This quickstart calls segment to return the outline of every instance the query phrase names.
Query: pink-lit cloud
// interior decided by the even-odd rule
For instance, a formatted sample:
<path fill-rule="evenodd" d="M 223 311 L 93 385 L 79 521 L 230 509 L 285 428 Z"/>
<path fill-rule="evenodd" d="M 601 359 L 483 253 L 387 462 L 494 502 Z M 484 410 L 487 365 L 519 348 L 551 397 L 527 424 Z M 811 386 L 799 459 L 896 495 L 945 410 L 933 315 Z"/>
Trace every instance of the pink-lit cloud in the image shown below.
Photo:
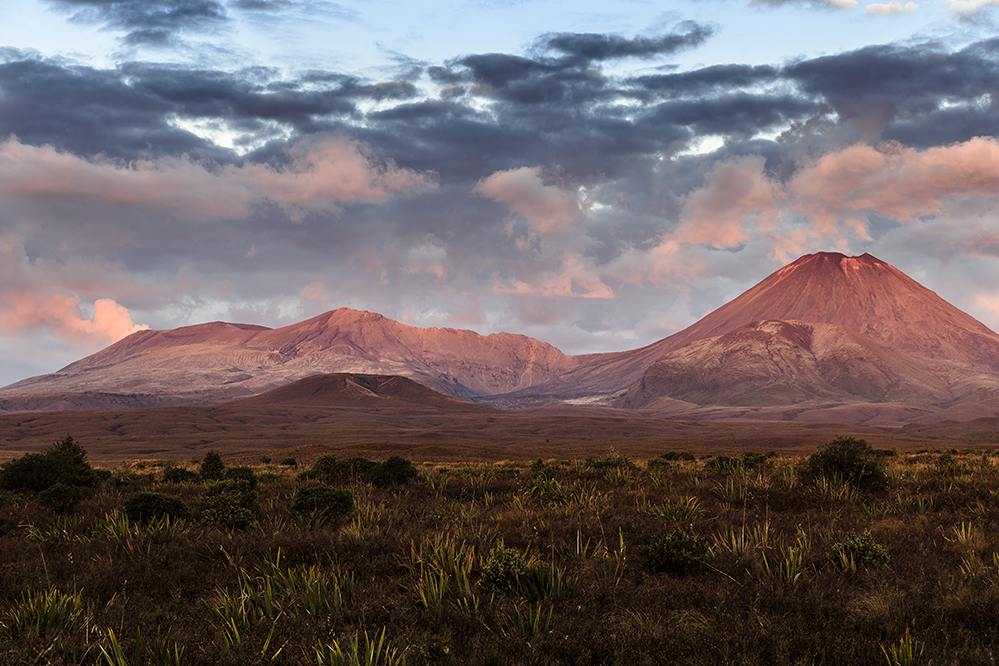
<path fill-rule="evenodd" d="M 685 245 L 699 244 L 717 248 L 732 248 L 762 238 L 771 238 L 781 258 L 791 257 L 817 243 L 830 248 L 848 247 L 850 238 L 870 242 L 869 222 L 872 214 L 910 225 L 932 217 L 951 216 L 969 218 L 986 216 L 993 209 L 999 186 L 999 140 L 981 137 L 952 145 L 920 150 L 894 143 L 873 146 L 861 144 L 848 146 L 803 163 L 788 182 L 782 183 L 765 175 L 762 158 L 747 157 L 720 163 L 707 176 L 705 185 L 686 197 L 681 222 L 669 239 Z"/>
<path fill-rule="evenodd" d="M 98 299 L 93 303 L 94 313 L 92 317 L 81 308 L 81 299 L 67 294 L 24 291 L 4 293 L 0 299 L 2 306 L 0 313 L 0 330 L 9 333 L 22 333 L 32 330 L 43 329 L 55 337 L 72 342 L 88 345 L 104 345 L 115 342 L 138 330 L 146 330 L 148 326 L 134 324 L 128 309 L 111 299 Z"/>
<path fill-rule="evenodd" d="M 705 186 L 695 191 L 686 198 L 680 224 L 674 234 L 674 240 L 686 244 L 701 244 L 719 248 L 730 248 L 744 243 L 756 236 L 769 234 L 777 224 L 780 200 L 779 188 L 764 175 L 764 159 L 753 156 L 718 164 L 707 176 Z"/>
<path fill-rule="evenodd" d="M 543 184 L 539 168 L 533 167 L 523 167 L 504 171 L 496 172 L 478 183 L 473 191 L 492 200 L 506 204 L 512 212 L 523 217 L 529 224 L 534 233 L 543 236 L 568 227 L 583 217 L 576 195 L 556 186 Z"/>
<path fill-rule="evenodd" d="M 183 216 L 234 219 L 245 217 L 254 202 L 268 201 L 297 210 L 316 210 L 348 204 L 383 202 L 395 194 L 434 188 L 433 177 L 379 159 L 363 144 L 346 138 L 324 135 L 299 142 L 288 150 L 288 163 L 282 167 L 254 163 L 220 166 L 199 162 L 187 157 L 173 157 L 125 163 L 100 157 L 88 159 L 47 146 L 26 145 L 12 137 L 0 143 L 0 194 L 22 200 L 62 200 L 102 207 L 143 206 L 166 209 Z"/>

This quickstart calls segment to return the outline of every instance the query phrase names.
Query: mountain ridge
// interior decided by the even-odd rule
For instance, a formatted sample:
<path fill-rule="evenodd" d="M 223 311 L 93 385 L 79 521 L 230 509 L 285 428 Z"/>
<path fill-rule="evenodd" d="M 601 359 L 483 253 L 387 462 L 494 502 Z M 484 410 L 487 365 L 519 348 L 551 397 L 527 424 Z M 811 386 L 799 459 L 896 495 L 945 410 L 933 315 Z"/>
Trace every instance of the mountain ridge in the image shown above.
<path fill-rule="evenodd" d="M 0 410 L 81 407 L 92 394 L 95 405 L 142 406 L 177 404 L 210 404 L 252 396 L 315 374 L 344 373 L 403 376 L 448 395 L 500 407 L 572 404 L 644 409 L 653 404 L 678 406 L 756 404 L 769 394 L 767 404 L 826 401 L 824 408 L 835 410 L 837 402 L 889 402 L 926 409 L 951 409 L 963 401 L 991 401 L 999 390 L 999 335 L 889 264 L 867 254 L 851 257 L 833 251 L 802 256 L 679 332 L 640 349 L 570 357 L 546 342 L 513 333 L 480 334 L 462 329 L 411 327 L 376 313 L 340 308 L 282 328 L 215 322 L 159 331 L 142 331 L 51 374 L 27 379 L 0 389 Z"/>

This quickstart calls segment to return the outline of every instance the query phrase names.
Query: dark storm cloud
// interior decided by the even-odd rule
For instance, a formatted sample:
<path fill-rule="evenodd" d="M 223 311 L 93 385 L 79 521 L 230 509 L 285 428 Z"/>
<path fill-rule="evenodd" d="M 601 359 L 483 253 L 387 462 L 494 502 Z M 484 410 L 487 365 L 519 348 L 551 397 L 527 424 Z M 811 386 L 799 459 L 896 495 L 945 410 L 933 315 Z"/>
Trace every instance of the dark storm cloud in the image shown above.
<path fill-rule="evenodd" d="M 110 28 L 125 31 L 125 42 L 133 45 L 148 44 L 154 45 L 169 43 L 175 34 L 184 31 L 204 32 L 218 28 L 229 20 L 225 7 L 216 0 L 48 0 L 53 6 L 71 11 L 75 20 L 101 24 Z"/>
<path fill-rule="evenodd" d="M 308 71 L 291 78 L 267 67 L 228 71 L 132 62 L 107 71 L 10 51 L 0 61 L 0 120 L 4 132 L 34 145 L 49 143 L 82 154 L 104 153 L 118 158 L 180 153 L 238 162 L 236 155 L 184 129 L 184 122 L 214 124 L 241 135 L 235 145 L 265 146 L 241 159 L 279 159 L 286 139 L 294 141 L 318 132 L 337 132 L 356 137 L 411 169 L 438 172 L 444 180 L 471 184 L 497 171 L 526 166 L 558 165 L 569 182 L 633 177 L 659 157 L 685 150 L 697 137 L 709 134 L 725 139 L 719 155 L 740 154 L 760 136 L 784 132 L 781 145 L 792 152 L 796 144 L 834 146 L 837 127 L 852 128 L 867 137 L 895 139 L 916 147 L 960 141 L 999 130 L 999 115 L 989 96 L 999 85 L 999 42 L 990 39 L 954 52 L 935 45 L 880 46 L 778 66 L 723 65 L 622 79 L 600 69 L 601 59 L 668 52 L 707 38 L 710 28 L 688 23 L 661 37 L 628 39 L 605 35 L 546 35 L 529 55 L 495 53 L 469 54 L 435 66 L 416 67 L 396 80 L 372 81 L 334 71 Z M 788 169 L 789 161 L 768 154 L 767 161 Z M 427 95 L 423 88 L 427 82 L 438 85 L 438 94 Z M 771 154 L 777 144 L 765 140 Z"/>
<path fill-rule="evenodd" d="M 289 9 L 293 7 L 294 3 L 289 0 L 230 0 L 228 4 L 230 8 L 240 9 L 250 11 L 280 11 Z"/>
<path fill-rule="evenodd" d="M 671 97 L 675 96 L 706 95 L 720 91 L 724 92 L 736 88 L 747 88 L 774 83 L 778 80 L 780 72 L 778 68 L 771 66 L 754 66 L 731 64 L 711 66 L 686 72 L 640 76 L 630 79 L 629 83 L 640 88 L 634 94 L 638 96 L 650 97 L 656 95 Z M 649 95 L 643 95 L 642 91 L 648 91 Z"/>
<path fill-rule="evenodd" d="M 646 59 L 663 55 L 671 55 L 683 50 L 699 46 L 715 34 L 715 29 L 709 25 L 688 21 L 680 24 L 678 32 L 654 37 L 643 37 L 627 38 L 616 35 L 585 33 L 559 33 L 546 35 L 539 39 L 537 45 L 543 49 L 559 52 L 571 58 L 595 61 L 601 61 L 631 57 Z"/>
<path fill-rule="evenodd" d="M 917 141 L 916 146 L 927 145 L 917 139 L 915 129 L 936 135 L 937 116 L 944 106 L 979 103 L 983 98 L 999 92 L 999 51 L 996 40 L 988 40 L 954 52 L 933 45 L 903 46 L 887 45 L 869 47 L 851 52 L 812 59 L 788 66 L 783 74 L 804 93 L 826 102 L 844 121 L 854 123 L 869 135 L 876 136 L 884 129 L 886 138 L 891 136 L 895 128 L 908 127 L 906 134 Z M 983 126 L 969 116 L 963 125 L 955 128 L 955 141 L 977 135 L 994 127 L 994 122 L 986 117 Z"/>
<path fill-rule="evenodd" d="M 4 136 L 14 134 L 27 144 L 50 144 L 81 154 L 104 154 L 132 159 L 142 154 L 168 154 L 185 153 L 217 154 L 221 152 L 189 132 L 172 127 L 166 119 L 173 109 L 164 100 L 140 92 L 122 80 L 120 72 L 104 70 L 29 57 L 17 52 L 7 52 L 7 61 L 0 61 L 0 128 Z"/>
<path fill-rule="evenodd" d="M 7 49 L 0 53 L 0 132 L 5 136 L 13 134 L 29 144 L 51 144 L 79 154 L 92 155 L 100 153 L 123 159 L 181 153 L 226 160 L 234 159 L 230 153 L 178 126 L 174 119 L 228 124 L 232 129 L 266 138 L 270 130 L 261 123 L 277 122 L 302 135 L 328 129 L 334 118 L 357 118 L 357 104 L 365 100 L 399 102 L 416 97 L 418 91 L 411 81 L 369 82 L 351 76 L 328 74 L 320 82 L 314 75 L 302 80 L 283 80 L 268 68 L 252 68 L 234 72 L 166 66 L 146 63 L 127 63 L 114 70 L 103 70 Z"/>
<path fill-rule="evenodd" d="M 778 128 L 793 120 L 802 118 L 816 109 L 814 104 L 794 96 L 756 95 L 748 93 L 723 94 L 713 98 L 694 99 L 663 103 L 648 117 L 647 122 L 650 126 L 673 125 L 687 128 L 700 135 L 736 136 L 748 139 L 757 133 Z"/>

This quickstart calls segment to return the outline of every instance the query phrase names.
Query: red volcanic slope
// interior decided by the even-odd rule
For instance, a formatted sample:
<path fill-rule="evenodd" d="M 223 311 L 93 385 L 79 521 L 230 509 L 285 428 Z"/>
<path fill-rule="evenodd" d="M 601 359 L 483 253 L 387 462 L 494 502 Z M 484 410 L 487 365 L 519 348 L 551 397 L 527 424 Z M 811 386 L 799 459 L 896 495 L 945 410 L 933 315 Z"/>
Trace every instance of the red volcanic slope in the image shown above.
<path fill-rule="evenodd" d="M 657 360 L 628 392 L 620 405 L 633 408 L 653 408 L 665 398 L 702 405 L 757 406 L 797 405 L 824 403 L 891 403 L 925 407 L 944 407 L 967 399 L 978 401 L 985 396 L 999 396 L 999 374 L 977 373 L 963 362 L 926 358 L 902 351 L 887 343 L 834 324 L 809 324 L 787 321 L 759 321 L 717 337 L 696 341 Z"/>
<path fill-rule="evenodd" d="M 868 254 L 852 258 L 839 253 L 817 253 L 804 256 L 772 274 L 755 286 L 682 331 L 646 347 L 631 351 L 578 357 L 578 366 L 553 382 L 523 390 L 504 398 L 512 403 L 521 398 L 543 395 L 567 397 L 616 392 L 633 385 L 656 360 L 695 341 L 716 337 L 761 320 L 778 320 L 837 325 L 887 343 L 903 352 L 930 359 L 955 361 L 970 364 L 976 371 L 999 372 L 999 335 L 892 266 Z"/>
<path fill-rule="evenodd" d="M 407 376 L 431 388 L 461 397 L 510 391 L 553 379 L 576 362 L 550 345 L 525 336 L 503 333 L 484 336 L 468 330 L 410 327 L 377 314 L 342 308 L 299 323 L 278 329 L 218 322 L 169 330 L 138 332 L 53 374 L 28 379 L 0 389 L 0 408 L 11 410 L 86 406 L 86 394 L 101 392 L 125 396 L 121 402 L 130 406 L 166 404 L 205 404 L 254 395 L 310 375 L 341 372 Z"/>

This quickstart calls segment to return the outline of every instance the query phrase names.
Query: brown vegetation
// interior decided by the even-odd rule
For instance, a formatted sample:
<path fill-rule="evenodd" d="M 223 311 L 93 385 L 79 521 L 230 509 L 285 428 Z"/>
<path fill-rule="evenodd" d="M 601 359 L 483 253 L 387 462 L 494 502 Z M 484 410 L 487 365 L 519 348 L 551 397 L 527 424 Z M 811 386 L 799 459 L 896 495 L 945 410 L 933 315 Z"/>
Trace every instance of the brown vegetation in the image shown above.
<path fill-rule="evenodd" d="M 203 507 L 222 496 L 213 485 L 162 482 L 161 463 L 105 474 L 70 515 L 54 514 L 29 493 L 7 493 L 0 504 L 0 661 L 7 663 L 112 663 L 116 644 L 128 663 L 200 664 L 333 663 L 351 642 L 383 641 L 380 663 L 435 664 L 848 664 L 903 663 L 910 650 L 921 663 L 952 664 L 990 663 L 999 640 L 999 539 L 999 470 L 992 455 L 976 452 L 881 455 L 853 441 L 846 452 L 886 469 L 887 486 L 861 491 L 836 475 L 844 455 L 823 458 L 823 474 L 805 483 L 799 458 L 754 454 L 693 460 L 670 454 L 640 464 L 612 450 L 585 460 L 424 468 L 421 477 L 404 485 L 373 485 L 355 478 L 334 484 L 352 493 L 356 507 L 347 517 L 326 519 L 289 510 L 298 490 L 316 480 L 297 480 L 288 466 L 258 465 L 251 522 L 241 531 L 210 522 Z M 192 519 L 133 523 L 123 514 L 124 501 L 143 490 L 175 496 L 194 508 Z M 215 482 L 248 491 L 244 480 Z M 337 466 L 326 458 L 319 472 Z"/>

